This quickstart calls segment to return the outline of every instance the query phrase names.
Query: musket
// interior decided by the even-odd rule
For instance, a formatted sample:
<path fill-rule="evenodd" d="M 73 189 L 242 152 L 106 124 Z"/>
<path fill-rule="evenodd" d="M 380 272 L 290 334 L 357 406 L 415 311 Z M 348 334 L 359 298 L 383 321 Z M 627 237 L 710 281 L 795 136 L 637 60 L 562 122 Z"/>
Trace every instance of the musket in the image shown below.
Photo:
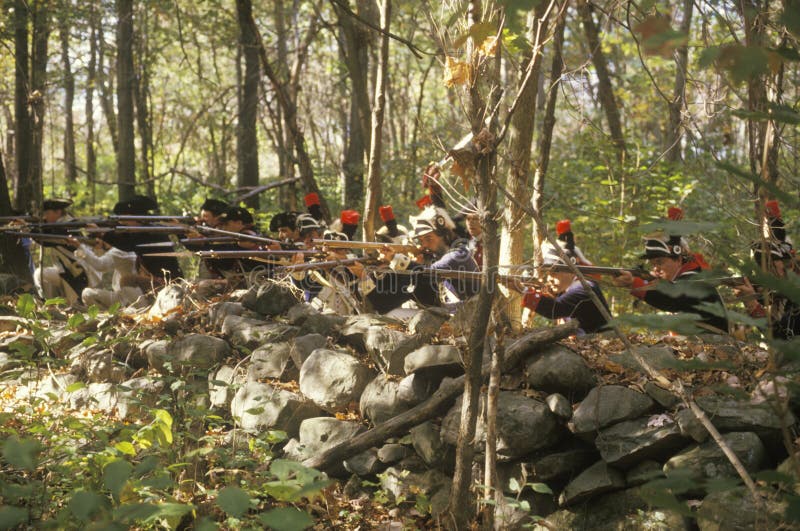
<path fill-rule="evenodd" d="M 231 237 L 221 237 L 197 238 L 189 238 L 179 239 L 177 242 L 185 246 L 195 246 L 217 244 L 230 244 L 235 243 L 239 240 Z M 136 246 L 142 248 L 147 248 L 170 247 L 174 245 L 172 241 L 166 241 L 164 242 L 157 242 L 140 244 Z"/>
<path fill-rule="evenodd" d="M 320 239 L 313 239 L 312 243 L 334 249 L 354 249 L 381 250 L 388 247 L 397 252 L 403 253 L 404 252 L 419 253 L 423 251 L 418 247 L 413 245 L 376 242 L 356 241 L 326 240 Z"/>
<path fill-rule="evenodd" d="M 259 236 L 240 233 L 199 225 L 194 227 L 194 229 L 202 233 L 207 233 L 216 235 L 232 237 L 237 240 L 241 240 L 252 241 L 262 243 L 283 245 L 286 243 L 279 240 Z"/>
<path fill-rule="evenodd" d="M 160 222 L 158 223 L 173 221 L 186 224 L 195 224 L 197 219 L 192 216 L 181 216 L 159 215 L 109 215 L 107 219 L 111 222 L 116 222 L 131 221 L 148 223 L 146 222 Z"/>
<path fill-rule="evenodd" d="M 425 268 L 418 268 L 395 272 L 399 274 L 415 276 L 426 276 L 435 279 L 451 279 L 477 281 L 483 280 L 483 271 L 473 271 L 442 269 Z M 532 276 L 509 274 L 501 274 L 499 273 L 495 275 L 496 280 L 513 288 L 518 284 L 541 287 L 545 284 L 542 280 Z M 384 271 L 391 271 L 389 268 Z"/>
<path fill-rule="evenodd" d="M 64 235 L 43 233 L 21 232 L 23 231 L 16 232 L 10 231 L 5 233 L 19 238 L 28 238 L 42 242 L 64 242 L 70 239 L 74 239 L 82 243 L 96 243 L 96 239 L 79 236 Z"/>
<path fill-rule="evenodd" d="M 197 256 L 204 259 L 225 259 L 250 258 L 255 259 L 269 257 L 291 257 L 295 256 L 299 253 L 305 256 L 323 256 L 322 252 L 310 250 L 246 250 L 207 250 L 192 252 L 147 253 L 143 256 L 172 256 L 176 257 L 187 256 Z"/>
<path fill-rule="evenodd" d="M 41 219 L 33 216 L 23 215 L 17 216 L 0 216 L 0 223 L 12 222 L 12 221 L 35 222 Z"/>
<path fill-rule="evenodd" d="M 74 233 L 99 234 L 116 233 L 134 233 L 157 234 L 183 234 L 190 230 L 186 225 L 138 225 L 134 226 L 120 225 L 110 227 L 87 227 L 71 229 L 67 232 Z"/>
<path fill-rule="evenodd" d="M 367 257 L 358 257 L 339 260 L 331 260 L 316 262 L 310 262 L 299 264 L 295 264 L 283 266 L 276 268 L 276 273 L 290 273 L 301 272 L 332 268 L 342 266 L 347 266 L 359 263 L 369 262 L 371 259 Z"/>
<path fill-rule="evenodd" d="M 585 275 L 605 275 L 618 276 L 627 272 L 634 276 L 647 280 L 655 279 L 652 275 L 640 267 L 633 268 L 610 267 L 577 265 L 569 266 L 565 264 L 554 264 L 539 267 L 542 272 L 567 273 L 573 272 L 573 267 Z"/>

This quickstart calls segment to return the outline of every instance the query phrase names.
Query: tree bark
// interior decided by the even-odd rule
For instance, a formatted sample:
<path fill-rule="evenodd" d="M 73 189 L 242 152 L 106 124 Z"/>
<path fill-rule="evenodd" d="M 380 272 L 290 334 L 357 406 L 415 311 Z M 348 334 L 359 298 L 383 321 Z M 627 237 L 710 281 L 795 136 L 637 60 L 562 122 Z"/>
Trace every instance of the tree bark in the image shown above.
<path fill-rule="evenodd" d="M 132 198 L 135 194 L 136 177 L 135 160 L 133 95 L 134 86 L 133 31 L 133 0 L 116 0 L 117 22 L 117 121 L 119 136 L 119 148 L 117 154 L 117 172 L 118 194 L 120 200 L 126 200 Z"/>
<path fill-rule="evenodd" d="M 29 16 L 28 3 L 23 0 L 16 0 L 14 4 L 15 46 L 15 157 L 17 172 L 16 206 L 18 210 L 26 212 L 38 212 L 40 205 L 36 204 L 30 178 L 30 165 L 33 148 L 33 136 L 31 118 L 28 107 L 28 99 L 30 87 L 30 63 L 28 26 Z"/>
<path fill-rule="evenodd" d="M 370 132 L 370 100 L 368 92 L 369 60 L 370 32 L 362 23 L 353 20 L 352 16 L 339 6 L 335 5 L 341 32 L 341 48 L 350 84 L 349 121 L 345 136 L 345 152 L 342 167 L 342 204 L 347 208 L 355 208 L 360 205 L 364 194 L 364 165 L 368 147 L 371 145 Z M 357 12 L 369 20 L 372 16 L 369 6 L 369 0 L 357 0 Z"/>
<path fill-rule="evenodd" d="M 29 185 L 32 190 L 32 201 L 37 205 L 41 205 L 43 198 L 43 159 L 46 80 L 48 56 L 48 45 L 50 33 L 50 12 L 47 0 L 41 0 L 31 3 L 33 7 L 32 15 L 33 29 L 31 63 L 31 92 L 29 100 L 32 112 L 32 147 Z"/>
<path fill-rule="evenodd" d="M 90 190 L 92 207 L 96 204 L 96 186 L 97 162 L 95 149 L 94 98 L 94 88 L 97 78 L 98 33 L 97 29 L 98 21 L 96 6 L 92 2 L 89 7 L 90 41 L 89 59 L 87 67 L 87 76 L 85 100 L 86 134 L 86 177 Z"/>
<path fill-rule="evenodd" d="M 681 139 L 682 135 L 682 114 L 686 105 L 685 94 L 688 67 L 688 38 L 690 34 L 693 14 L 694 0 L 683 0 L 683 16 L 679 30 L 687 37 L 687 43 L 675 49 L 675 56 L 676 70 L 674 91 L 672 100 L 669 104 L 669 120 L 666 137 L 666 143 L 664 147 L 666 154 L 665 158 L 668 162 L 675 163 L 682 161 Z"/>
<path fill-rule="evenodd" d="M 506 185 L 510 192 L 527 204 L 530 196 L 530 172 L 532 147 L 540 73 L 542 60 L 541 43 L 548 30 L 548 21 L 542 17 L 548 12 L 548 2 L 540 2 L 529 16 L 529 25 L 528 38 L 533 47 L 526 54 L 526 60 L 522 62 L 519 74 L 520 83 L 518 107 L 527 112 L 517 112 L 513 115 L 510 126 L 509 153 L 509 166 Z M 527 233 L 522 229 L 527 222 L 525 213 L 508 200 L 504 200 L 504 208 L 499 263 L 506 264 L 521 264 L 524 258 L 524 249 Z M 511 292 L 504 304 L 504 313 L 516 328 L 521 327 L 521 295 Z"/>
<path fill-rule="evenodd" d="M 75 86 L 74 76 L 72 70 L 69 51 L 70 29 L 70 22 L 68 13 L 62 13 L 59 28 L 63 73 L 64 97 L 64 115 L 65 125 L 63 149 L 65 176 L 68 188 L 71 194 L 77 178 L 76 167 L 75 135 L 73 113 Z"/>
<path fill-rule="evenodd" d="M 150 197 L 156 197 L 155 184 L 153 180 L 152 155 L 153 149 L 151 119 L 149 105 L 150 92 L 149 88 L 150 66 L 149 62 L 147 9 L 142 9 L 139 29 L 136 33 L 136 74 L 133 78 L 133 93 L 135 98 L 136 122 L 140 140 L 140 180 L 146 185 L 147 193 Z"/>
<path fill-rule="evenodd" d="M 382 131 L 384 120 L 384 111 L 386 100 L 386 89 L 388 82 L 389 58 L 389 38 L 388 34 L 391 16 L 391 0 L 382 0 L 381 13 L 381 26 L 384 32 L 381 37 L 381 45 L 375 89 L 375 96 L 373 108 L 370 153 L 364 216 L 364 236 L 366 241 L 374 241 L 376 215 L 381 198 L 382 184 L 381 168 L 383 139 Z"/>
<path fill-rule="evenodd" d="M 259 55 L 263 72 L 270 81 L 282 110 L 285 115 L 284 119 L 292 135 L 301 180 L 307 193 L 316 192 L 320 198 L 321 207 L 325 221 L 330 221 L 330 211 L 325 198 L 321 193 L 314 176 L 312 163 L 305 146 L 305 138 L 297 123 L 297 108 L 293 103 L 286 88 L 268 61 L 265 49 L 252 15 L 247 22 L 251 27 L 256 36 Z M 247 0 L 237 0 L 238 3 Z"/>
<path fill-rule="evenodd" d="M 32 282 L 31 272 L 28 266 L 27 255 L 20 242 L 19 238 L 0 233 L 0 273 L 11 274 L 21 279 L 26 283 Z M 10 198 L 7 177 L 5 171 L 5 167 L 1 155 L 0 157 L 0 216 L 6 216 L 13 215 L 13 210 Z"/>
<path fill-rule="evenodd" d="M 556 121 L 555 113 L 563 66 L 563 51 L 564 35 L 566 24 L 567 9 L 565 8 L 561 12 L 554 31 L 552 58 L 550 74 L 550 84 L 538 147 L 538 158 L 533 180 L 531 203 L 534 211 L 541 213 L 543 208 L 545 181 L 549 164 L 553 133 Z M 538 265 L 542 262 L 540 248 L 545 240 L 544 234 L 547 228 L 539 225 L 534 218 L 532 222 L 532 233 L 534 245 L 534 263 Z"/>
<path fill-rule="evenodd" d="M 579 0 L 577 6 L 592 59 L 598 79 L 598 97 L 607 119 L 612 142 L 616 148 L 619 161 L 624 161 L 625 155 L 625 140 L 619 110 L 614 93 L 606 58 L 602 50 L 598 29 L 593 17 L 591 4 L 586 0 Z"/>
<path fill-rule="evenodd" d="M 100 102 L 109 132 L 113 149 L 115 154 L 119 152 L 119 137 L 117 129 L 117 119 L 114 107 L 112 94 L 114 91 L 114 74 L 116 67 L 110 67 L 106 71 L 105 62 L 107 44 L 105 40 L 102 22 L 102 17 L 98 16 L 96 26 L 98 37 L 98 76 L 100 92 Z"/>
<path fill-rule="evenodd" d="M 257 132 L 258 92 L 260 76 L 258 50 L 258 43 L 254 28 L 249 22 L 253 17 L 251 0 L 237 0 L 236 4 L 240 30 L 240 44 L 245 65 L 241 88 L 241 99 L 238 113 L 237 132 L 237 186 L 241 188 L 258 186 L 259 177 Z M 254 195 L 247 200 L 246 205 L 251 208 L 257 209 L 259 205 L 258 195 Z"/>

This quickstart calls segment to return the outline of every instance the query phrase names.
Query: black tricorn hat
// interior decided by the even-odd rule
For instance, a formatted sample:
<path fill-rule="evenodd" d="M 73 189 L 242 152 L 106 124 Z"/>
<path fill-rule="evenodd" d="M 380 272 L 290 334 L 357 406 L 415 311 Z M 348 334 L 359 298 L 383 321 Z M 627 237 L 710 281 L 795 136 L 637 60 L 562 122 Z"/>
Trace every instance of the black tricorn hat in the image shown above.
<path fill-rule="evenodd" d="M 295 230 L 296 226 L 297 212 L 282 212 L 277 214 L 271 219 L 269 228 L 270 232 L 277 232 L 282 227 L 288 227 L 292 230 Z"/>
<path fill-rule="evenodd" d="M 119 201 L 114 207 L 113 212 L 117 215 L 149 215 L 158 210 L 158 203 L 152 198 L 141 195 L 136 195 L 132 198 L 125 201 Z"/>
<path fill-rule="evenodd" d="M 65 198 L 49 198 L 43 201 L 42 206 L 43 210 L 64 210 L 68 208 L 73 204 L 72 200 Z"/>
<path fill-rule="evenodd" d="M 639 256 L 643 259 L 651 259 L 665 257 L 677 258 L 682 256 L 684 251 L 680 240 L 680 236 L 669 236 L 669 239 L 657 238 L 645 238 L 645 253 Z"/>
<path fill-rule="evenodd" d="M 219 216 L 225 212 L 230 208 L 230 205 L 224 201 L 217 199 L 207 198 L 201 206 L 201 210 L 205 210 L 210 212 L 214 214 L 215 216 Z"/>
<path fill-rule="evenodd" d="M 233 206 L 228 208 L 220 217 L 223 221 L 242 221 L 246 225 L 251 225 L 254 223 L 254 219 L 251 213 L 244 207 Z"/>

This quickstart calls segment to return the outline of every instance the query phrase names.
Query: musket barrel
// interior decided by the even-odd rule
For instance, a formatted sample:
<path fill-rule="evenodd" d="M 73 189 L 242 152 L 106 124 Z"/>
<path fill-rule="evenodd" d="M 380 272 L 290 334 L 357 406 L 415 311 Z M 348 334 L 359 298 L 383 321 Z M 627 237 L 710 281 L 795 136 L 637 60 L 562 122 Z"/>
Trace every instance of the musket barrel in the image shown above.
<path fill-rule="evenodd" d="M 202 233 L 207 233 L 232 237 L 239 240 L 244 240 L 272 244 L 282 244 L 283 242 L 273 239 L 260 236 L 244 234 L 200 225 L 193 228 Z"/>

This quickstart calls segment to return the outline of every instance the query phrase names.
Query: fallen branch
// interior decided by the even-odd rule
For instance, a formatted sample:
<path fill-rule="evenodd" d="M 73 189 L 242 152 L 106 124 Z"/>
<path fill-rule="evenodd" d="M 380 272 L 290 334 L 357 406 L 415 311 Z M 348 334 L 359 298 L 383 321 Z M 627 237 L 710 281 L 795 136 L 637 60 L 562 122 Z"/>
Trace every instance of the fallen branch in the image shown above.
<path fill-rule="evenodd" d="M 346 459 L 370 448 L 381 444 L 388 438 L 406 433 L 410 429 L 444 412 L 463 391 L 465 375 L 454 379 L 445 380 L 439 388 L 429 399 L 415 407 L 351 439 L 329 449 L 304 461 L 303 465 L 324 471 Z M 524 339 L 525 352 L 530 352 L 573 334 L 577 327 L 574 321 L 567 324 L 543 329 L 532 332 L 508 348 L 510 349 Z M 483 377 L 488 377 L 489 364 L 481 369 Z M 504 362 L 503 368 L 514 366 Z"/>

